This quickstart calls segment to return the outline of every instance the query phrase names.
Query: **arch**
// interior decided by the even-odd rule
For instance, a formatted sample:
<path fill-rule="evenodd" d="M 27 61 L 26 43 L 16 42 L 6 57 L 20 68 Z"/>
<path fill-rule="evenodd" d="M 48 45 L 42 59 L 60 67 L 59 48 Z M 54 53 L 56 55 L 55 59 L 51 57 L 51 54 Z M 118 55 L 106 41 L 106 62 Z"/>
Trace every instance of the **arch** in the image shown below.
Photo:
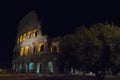
<path fill-rule="evenodd" d="M 32 38 L 31 37 L 31 31 L 28 31 L 27 36 L 28 39 Z"/>
<path fill-rule="evenodd" d="M 26 33 L 24 33 L 23 37 L 23 41 L 26 40 Z"/>
<path fill-rule="evenodd" d="M 37 34 L 38 30 L 36 29 L 34 29 L 33 33 L 33 37 L 37 37 Z"/>
<path fill-rule="evenodd" d="M 36 71 L 38 74 L 42 72 L 42 63 L 38 62 L 40 63 L 37 63 L 37 66 Z"/>
<path fill-rule="evenodd" d="M 44 49 L 44 45 L 41 46 L 41 51 L 45 50 Z"/>
<path fill-rule="evenodd" d="M 26 46 L 25 49 L 25 55 L 28 55 L 29 50 L 29 46 Z"/>
<path fill-rule="evenodd" d="M 33 72 L 34 68 L 34 62 L 30 62 L 29 65 L 29 72 Z"/>
<path fill-rule="evenodd" d="M 20 56 L 23 56 L 24 52 L 24 48 L 21 48 L 20 51 Z"/>
<path fill-rule="evenodd" d="M 19 70 L 19 66 L 20 65 L 16 64 L 15 72 L 18 72 Z"/>
<path fill-rule="evenodd" d="M 53 64 L 50 60 L 48 63 L 48 71 L 49 73 L 53 73 Z"/>
<path fill-rule="evenodd" d="M 22 64 L 19 64 L 19 72 L 23 71 L 22 70 Z"/>
<path fill-rule="evenodd" d="M 20 42 L 22 42 L 22 34 L 20 37 Z"/>
<path fill-rule="evenodd" d="M 36 47 L 34 45 L 33 49 L 33 53 L 34 55 L 36 51 Z"/>
<path fill-rule="evenodd" d="M 27 73 L 28 69 L 28 66 L 26 62 L 24 65 L 25 72 L 26 71 Z"/>
<path fill-rule="evenodd" d="M 39 54 L 42 50 L 43 52 L 43 43 L 39 43 L 38 46 L 38 52 Z"/>

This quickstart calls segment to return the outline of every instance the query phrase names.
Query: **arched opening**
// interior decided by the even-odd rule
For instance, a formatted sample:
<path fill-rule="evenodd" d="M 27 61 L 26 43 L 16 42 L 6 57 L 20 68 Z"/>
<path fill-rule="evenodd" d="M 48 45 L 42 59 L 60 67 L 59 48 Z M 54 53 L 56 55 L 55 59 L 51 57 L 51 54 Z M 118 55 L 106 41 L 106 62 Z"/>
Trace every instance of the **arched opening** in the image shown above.
<path fill-rule="evenodd" d="M 19 70 L 19 66 L 20 65 L 16 64 L 15 72 L 18 72 Z"/>
<path fill-rule="evenodd" d="M 34 45 L 33 47 L 33 54 L 37 53 L 36 52 L 36 49 Z"/>
<path fill-rule="evenodd" d="M 29 46 L 26 46 L 25 49 L 25 55 L 28 55 L 29 50 Z"/>
<path fill-rule="evenodd" d="M 44 49 L 44 45 L 41 46 L 41 51 L 45 50 Z"/>
<path fill-rule="evenodd" d="M 29 40 L 31 36 L 31 30 L 30 32 L 29 30 L 27 36 Z"/>
<path fill-rule="evenodd" d="M 37 29 L 34 29 L 33 33 L 33 37 L 37 37 L 37 31 L 38 33 Z"/>
<path fill-rule="evenodd" d="M 23 37 L 23 41 L 26 40 L 26 33 L 24 33 Z"/>
<path fill-rule="evenodd" d="M 50 62 L 48 62 L 48 71 L 49 73 L 53 73 L 53 64 L 50 60 Z"/>
<path fill-rule="evenodd" d="M 20 42 L 22 42 L 22 34 L 20 37 Z"/>
<path fill-rule="evenodd" d="M 35 63 L 31 62 L 29 64 L 29 72 L 33 72 L 34 68 L 34 64 Z"/>
<path fill-rule="evenodd" d="M 38 74 L 42 72 L 42 65 L 39 61 L 39 63 L 37 63 L 37 69 L 36 69 Z"/>
<path fill-rule="evenodd" d="M 34 32 L 35 36 L 36 38 L 37 36 L 37 31 Z"/>
<path fill-rule="evenodd" d="M 22 70 L 22 64 L 19 64 L 19 72 L 23 71 Z"/>
<path fill-rule="evenodd" d="M 39 43 L 38 46 L 38 52 L 39 54 L 42 50 L 43 52 L 43 43 Z"/>
<path fill-rule="evenodd" d="M 23 56 L 24 50 L 24 48 L 21 48 L 20 51 L 20 56 Z"/>
<path fill-rule="evenodd" d="M 24 65 L 24 71 L 27 72 L 28 70 L 28 66 L 26 62 Z"/>

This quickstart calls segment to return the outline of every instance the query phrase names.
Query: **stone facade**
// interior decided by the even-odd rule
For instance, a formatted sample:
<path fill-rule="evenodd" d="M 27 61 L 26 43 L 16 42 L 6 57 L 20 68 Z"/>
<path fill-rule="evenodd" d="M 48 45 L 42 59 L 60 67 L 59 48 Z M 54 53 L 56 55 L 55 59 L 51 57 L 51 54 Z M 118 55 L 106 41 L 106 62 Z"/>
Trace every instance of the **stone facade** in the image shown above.
<path fill-rule="evenodd" d="M 59 73 L 58 69 L 58 67 L 59 69 L 57 60 L 58 55 L 57 55 L 59 52 L 59 47 L 58 49 L 59 42 L 57 41 L 49 41 L 47 37 L 47 35 L 42 35 L 41 28 L 41 26 L 39 20 L 35 11 L 32 11 L 25 16 L 23 18 L 19 23 L 18 30 L 17 38 L 16 39 L 16 43 L 15 47 L 13 51 L 14 51 L 13 59 L 12 63 L 13 67 L 12 69 L 14 73 L 15 72 L 22 73 L 20 72 L 29 73 L 45 74 L 54 73 Z"/>

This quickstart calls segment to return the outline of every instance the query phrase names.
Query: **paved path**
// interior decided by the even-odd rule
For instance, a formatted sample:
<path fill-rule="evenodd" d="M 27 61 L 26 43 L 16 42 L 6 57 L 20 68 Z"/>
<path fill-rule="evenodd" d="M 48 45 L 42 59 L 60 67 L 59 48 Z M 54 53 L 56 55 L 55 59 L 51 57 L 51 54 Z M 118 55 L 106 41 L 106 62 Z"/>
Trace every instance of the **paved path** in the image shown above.
<path fill-rule="evenodd" d="M 14 75 L 10 74 L 0 74 L 0 80 L 24 80 L 28 79 L 28 80 L 32 78 L 33 78 L 37 77 L 34 75 L 22 74 L 12 74 Z"/>
<path fill-rule="evenodd" d="M 67 75 L 63 74 L 51 75 L 46 74 L 42 75 L 28 74 L 13 74 L 15 75 L 7 74 L 0 74 L 0 80 L 95 80 L 94 77 L 89 77 L 91 76 L 87 77 L 80 76 L 74 75 Z"/>

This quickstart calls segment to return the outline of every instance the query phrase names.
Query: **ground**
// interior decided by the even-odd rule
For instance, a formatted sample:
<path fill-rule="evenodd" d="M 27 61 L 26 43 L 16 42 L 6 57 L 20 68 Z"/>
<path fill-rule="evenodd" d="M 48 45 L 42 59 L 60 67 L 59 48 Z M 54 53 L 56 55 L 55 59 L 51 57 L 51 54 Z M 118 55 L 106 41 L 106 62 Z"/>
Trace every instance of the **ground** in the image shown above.
<path fill-rule="evenodd" d="M 94 77 L 96 76 L 88 76 L 84 77 L 81 75 L 65 75 L 61 74 L 57 75 L 48 75 L 46 74 L 42 75 L 28 74 L 0 74 L 0 80 L 98 80 Z M 120 78 L 120 76 L 109 76 L 108 78 L 107 76 L 105 80 L 119 80 Z"/>

